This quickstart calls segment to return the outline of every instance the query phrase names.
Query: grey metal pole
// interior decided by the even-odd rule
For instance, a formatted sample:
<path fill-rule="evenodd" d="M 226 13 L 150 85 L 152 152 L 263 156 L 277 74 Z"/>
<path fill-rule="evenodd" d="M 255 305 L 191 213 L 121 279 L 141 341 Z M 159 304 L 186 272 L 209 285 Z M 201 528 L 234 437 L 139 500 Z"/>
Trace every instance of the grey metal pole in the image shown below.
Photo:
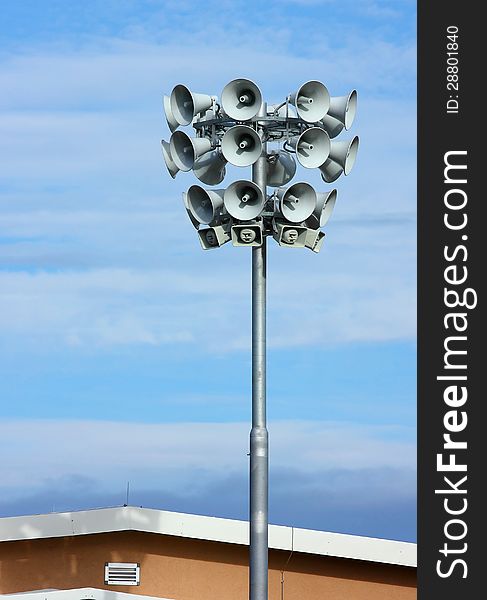
<path fill-rule="evenodd" d="M 268 434 L 266 426 L 266 237 L 264 236 L 262 246 L 252 248 L 252 428 L 250 434 L 250 564 L 249 582 L 250 600 L 267 600 L 268 596 Z M 253 180 L 266 195 L 267 172 L 266 145 L 264 141 L 261 157 L 254 163 L 252 171 Z M 264 102 L 258 116 L 266 116 L 266 106 Z"/>

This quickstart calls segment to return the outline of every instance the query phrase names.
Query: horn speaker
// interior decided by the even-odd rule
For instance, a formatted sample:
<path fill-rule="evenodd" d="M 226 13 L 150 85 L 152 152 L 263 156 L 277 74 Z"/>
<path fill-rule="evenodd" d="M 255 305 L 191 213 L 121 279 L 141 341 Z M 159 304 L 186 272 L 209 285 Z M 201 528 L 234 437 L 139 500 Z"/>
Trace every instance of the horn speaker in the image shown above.
<path fill-rule="evenodd" d="M 341 174 L 348 175 L 351 171 L 354 165 L 358 151 L 359 141 L 358 135 L 351 140 L 347 141 L 332 141 L 330 153 L 328 158 L 323 165 L 319 166 L 324 182 L 331 183 L 336 180 Z"/>
<path fill-rule="evenodd" d="M 250 222 L 252 223 L 233 225 L 231 228 L 232 245 L 238 247 L 247 246 L 254 247 L 261 246 L 263 241 L 263 230 L 261 222 Z"/>
<path fill-rule="evenodd" d="M 174 118 L 179 125 L 189 125 L 197 114 L 205 111 L 212 106 L 213 100 L 211 96 L 204 94 L 194 93 L 190 91 L 188 87 L 181 84 L 174 87 L 171 93 L 170 100 L 170 107 Z"/>
<path fill-rule="evenodd" d="M 295 150 L 297 158 L 301 165 L 307 168 L 316 168 L 323 164 L 329 156 L 331 144 L 327 132 L 320 127 L 311 127 L 299 135 L 290 139 L 289 143 Z"/>
<path fill-rule="evenodd" d="M 176 120 L 172 112 L 171 107 L 170 97 L 164 94 L 163 99 L 163 104 L 166 120 L 171 133 L 175 131 L 178 128 L 179 124 Z"/>
<path fill-rule="evenodd" d="M 267 185 L 274 187 L 280 187 L 292 180 L 296 172 L 296 162 L 291 154 L 282 150 L 269 154 L 267 162 Z"/>
<path fill-rule="evenodd" d="M 334 97 L 330 98 L 330 106 L 327 115 L 340 121 L 346 130 L 350 129 L 356 116 L 357 104 L 357 93 L 355 89 L 346 96 Z"/>
<path fill-rule="evenodd" d="M 199 180 L 208 185 L 219 185 L 223 180 L 226 173 L 226 166 L 227 162 L 223 156 L 220 149 L 215 149 L 203 155 L 194 161 L 193 171 L 195 175 Z"/>
<path fill-rule="evenodd" d="M 315 190 L 308 183 L 302 182 L 298 182 L 287 188 L 280 188 L 276 191 L 279 202 L 279 209 L 282 215 L 289 221 L 293 223 L 299 223 L 304 221 L 312 214 L 316 207 L 317 198 Z"/>
<path fill-rule="evenodd" d="M 230 240 L 229 225 L 222 225 L 198 230 L 198 235 L 202 248 L 206 250 L 220 247 L 221 246 Z"/>
<path fill-rule="evenodd" d="M 262 95 L 258 86 L 250 80 L 246 79 L 235 79 L 227 84 L 224 88 L 221 95 L 222 108 L 227 115 L 233 119 L 240 121 L 244 121 L 249 120 L 256 116 L 259 111 L 262 104 Z"/>
<path fill-rule="evenodd" d="M 323 227 L 328 221 L 334 209 L 337 196 L 337 190 L 334 189 L 329 192 L 323 193 L 317 193 L 317 200 L 316 207 L 311 216 L 306 221 L 307 225 L 312 228 L 316 228 Z"/>
<path fill-rule="evenodd" d="M 188 208 L 192 215 L 199 223 L 206 224 L 212 223 L 220 213 L 223 205 L 223 196 L 224 190 L 206 190 L 198 185 L 192 185 L 187 192 L 187 200 Z"/>
<path fill-rule="evenodd" d="M 296 108 L 298 115 L 302 120 L 313 123 L 319 121 L 324 117 L 328 110 L 330 105 L 330 96 L 328 91 L 324 84 L 318 81 L 309 81 L 304 84 L 295 92 L 290 97 L 290 101 Z"/>
<path fill-rule="evenodd" d="M 171 177 L 174 179 L 176 175 L 180 170 L 174 161 L 171 156 L 170 149 L 170 144 L 164 140 L 161 140 L 161 148 L 165 164 Z"/>
<path fill-rule="evenodd" d="M 210 140 L 203 138 L 190 138 L 184 131 L 175 131 L 170 138 L 170 153 L 173 160 L 177 167 L 182 171 L 190 171 L 193 167 L 196 159 L 212 149 Z"/>
<path fill-rule="evenodd" d="M 232 164 L 238 166 L 243 167 L 252 165 L 260 156 L 262 152 L 262 143 L 260 138 L 256 131 L 251 127 L 244 125 L 237 125 L 227 130 L 222 138 L 221 145 L 222 152 L 226 160 Z"/>
<path fill-rule="evenodd" d="M 235 218 L 239 220 L 246 221 L 254 219 L 262 212 L 265 204 L 265 200 L 263 192 L 255 183 L 245 180 L 239 180 L 232 183 L 224 192 L 224 205 L 228 213 Z"/>

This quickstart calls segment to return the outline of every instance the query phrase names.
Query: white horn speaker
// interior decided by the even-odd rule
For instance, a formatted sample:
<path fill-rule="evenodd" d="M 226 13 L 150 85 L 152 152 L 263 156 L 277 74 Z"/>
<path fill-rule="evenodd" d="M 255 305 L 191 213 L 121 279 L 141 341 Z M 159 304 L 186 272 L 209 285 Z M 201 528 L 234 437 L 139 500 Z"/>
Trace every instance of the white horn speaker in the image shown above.
<path fill-rule="evenodd" d="M 324 226 L 330 218 L 335 206 L 337 195 L 337 190 L 334 189 L 329 192 L 323 193 L 317 193 L 317 200 L 316 207 L 311 216 L 306 221 L 307 225 L 312 228 L 318 228 Z"/>
<path fill-rule="evenodd" d="M 279 200 L 279 209 L 282 215 L 289 221 L 293 223 L 297 223 L 305 221 L 311 215 L 315 209 L 317 200 L 316 193 L 312 186 L 304 182 L 298 182 L 287 188 L 279 188 L 277 191 L 277 196 Z"/>
<path fill-rule="evenodd" d="M 279 187 L 287 184 L 294 176 L 296 172 L 296 162 L 291 154 L 285 151 L 282 150 L 270 153 L 267 160 L 267 185 L 274 187 Z"/>
<path fill-rule="evenodd" d="M 203 249 L 206 250 L 220 247 L 221 246 L 230 240 L 229 224 L 227 224 L 203 229 L 201 229 L 197 232 L 199 237 L 200 242 Z"/>
<path fill-rule="evenodd" d="M 319 221 L 320 228 L 321 227 L 325 226 L 332 214 L 336 203 L 337 195 L 337 190 L 333 188 L 330 192 L 322 194 L 318 194 L 318 202 L 320 206 L 321 210 Z"/>
<path fill-rule="evenodd" d="M 206 153 L 194 161 L 193 171 L 195 175 L 199 180 L 208 185 L 219 185 L 223 180 L 226 173 L 226 166 L 227 162 L 223 156 L 220 149 L 216 149 Z"/>
<path fill-rule="evenodd" d="M 306 239 L 305 246 L 317 254 L 321 250 L 325 237 L 325 233 L 318 230 L 308 229 Z"/>
<path fill-rule="evenodd" d="M 308 229 L 302 226 L 292 225 L 278 220 L 274 220 L 273 225 L 274 232 L 273 237 L 281 247 L 298 248 L 303 248 L 306 243 L 307 233 Z"/>
<path fill-rule="evenodd" d="M 324 84 L 318 81 L 309 81 L 304 84 L 294 93 L 290 97 L 290 101 L 296 108 L 299 117 L 305 121 L 313 123 L 321 120 L 328 111 L 330 103 L 330 96 L 328 91 Z"/>
<path fill-rule="evenodd" d="M 164 94 L 163 99 L 163 103 L 166 120 L 171 133 L 175 131 L 178 128 L 179 124 L 176 120 L 172 112 L 171 108 L 170 97 Z"/>
<path fill-rule="evenodd" d="M 212 106 L 213 100 L 211 96 L 204 94 L 194 93 L 190 91 L 188 87 L 180 84 L 174 87 L 171 93 L 170 102 L 170 107 L 175 120 L 180 125 L 189 125 L 197 114 L 205 111 Z"/>
<path fill-rule="evenodd" d="M 222 91 L 221 98 L 222 107 L 225 113 L 231 118 L 240 121 L 244 121 L 252 119 L 259 111 L 262 104 L 262 95 L 258 86 L 253 82 L 247 79 L 235 79 L 227 84 Z"/>
<path fill-rule="evenodd" d="M 351 171 L 355 162 L 358 150 L 359 142 L 358 135 L 351 140 L 347 141 L 335 141 L 331 142 L 331 148 L 329 158 L 324 164 L 319 167 L 323 178 L 325 182 L 330 183 L 334 181 L 343 173 L 347 176 Z"/>
<path fill-rule="evenodd" d="M 161 140 L 161 148 L 165 164 L 171 177 L 174 179 L 176 175 L 180 170 L 174 161 L 171 156 L 170 149 L 170 144 L 164 140 Z"/>
<path fill-rule="evenodd" d="M 289 144 L 295 149 L 297 158 L 301 165 L 307 168 L 317 168 L 325 162 L 330 152 L 330 139 L 326 131 L 319 127 L 311 127 L 301 134 L 290 139 Z"/>
<path fill-rule="evenodd" d="M 224 192 L 224 205 L 228 213 L 236 219 L 245 221 L 255 219 L 262 211 L 265 204 L 265 198 L 263 192 L 255 183 L 245 180 L 239 180 L 232 183 Z"/>
<path fill-rule="evenodd" d="M 346 96 L 336 97 L 330 98 L 330 106 L 327 114 L 343 123 L 346 130 L 350 129 L 355 118 L 357 107 L 357 93 L 355 89 Z"/>
<path fill-rule="evenodd" d="M 185 132 L 179 131 L 175 131 L 170 138 L 170 151 L 172 159 L 181 171 L 190 171 L 193 167 L 195 160 L 207 152 L 211 151 L 211 141 L 205 138 L 190 138 Z"/>
<path fill-rule="evenodd" d="M 214 221 L 216 217 L 220 214 L 223 203 L 223 198 L 224 190 L 206 190 L 198 185 L 193 185 L 188 189 L 187 196 L 187 202 L 188 208 L 192 215 L 199 223 L 208 224 Z"/>
<path fill-rule="evenodd" d="M 320 122 L 320 123 L 328 134 L 330 138 L 334 138 L 338 136 L 342 132 L 344 128 L 344 124 L 337 119 L 326 114 Z"/>
<path fill-rule="evenodd" d="M 322 179 L 327 183 L 332 183 L 338 179 L 343 173 L 343 168 L 339 164 L 335 162 L 330 159 L 328 159 L 324 164 L 319 167 L 321 174 Z"/>
<path fill-rule="evenodd" d="M 182 194 L 184 206 L 187 213 L 188 217 L 190 220 L 195 229 L 199 230 L 200 222 L 196 220 L 189 209 L 189 207 L 187 199 L 187 192 L 183 192 Z"/>
<path fill-rule="evenodd" d="M 262 222 L 250 222 L 250 223 L 234 225 L 231 228 L 232 245 L 237 247 L 248 246 L 254 247 L 262 245 L 263 239 L 263 229 Z"/>
<path fill-rule="evenodd" d="M 260 157 L 262 150 L 262 143 L 260 138 L 256 131 L 251 127 L 243 125 L 237 125 L 227 130 L 222 138 L 221 147 L 225 159 L 232 164 L 238 166 L 243 167 L 252 165 Z"/>

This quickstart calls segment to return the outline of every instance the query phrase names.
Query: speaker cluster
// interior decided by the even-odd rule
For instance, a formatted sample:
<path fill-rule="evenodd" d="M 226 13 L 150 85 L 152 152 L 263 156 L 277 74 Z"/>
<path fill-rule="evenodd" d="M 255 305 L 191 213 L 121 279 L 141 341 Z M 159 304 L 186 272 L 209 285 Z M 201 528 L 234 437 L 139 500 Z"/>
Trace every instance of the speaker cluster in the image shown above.
<path fill-rule="evenodd" d="M 245 179 L 234 181 L 225 189 L 207 189 L 197 184 L 191 186 L 183 195 L 184 204 L 189 218 L 196 230 L 203 249 L 217 248 L 230 241 L 235 246 L 260 246 L 266 236 L 272 236 L 280 246 L 291 248 L 306 247 L 317 253 L 321 249 L 325 234 L 321 229 L 328 222 L 336 202 L 337 189 L 318 194 L 309 183 L 302 181 L 287 186 L 295 176 L 298 164 L 309 169 L 318 168 L 325 183 L 333 183 L 342 175 L 348 175 L 354 166 L 359 144 L 358 136 L 345 141 L 334 140 L 343 130 L 349 130 L 354 122 L 357 105 L 357 94 L 355 90 L 345 96 L 331 97 L 324 84 L 315 80 L 306 82 L 279 104 L 265 105 L 259 87 L 251 80 L 240 78 L 229 82 L 222 90 L 220 103 L 218 97 L 194 92 L 184 85 L 176 85 L 169 96 L 163 96 L 164 111 L 171 134 L 169 141 L 161 140 L 162 153 L 169 174 L 174 179 L 179 172 L 192 171 L 199 181 L 209 186 L 218 186 L 225 179 L 227 163 L 241 168 L 252 166 L 262 157 L 266 161 L 266 188 L 262 189 L 255 182 Z M 190 125 L 195 129 L 194 138 L 178 128 Z M 268 194 L 267 186 L 275 189 Z"/>

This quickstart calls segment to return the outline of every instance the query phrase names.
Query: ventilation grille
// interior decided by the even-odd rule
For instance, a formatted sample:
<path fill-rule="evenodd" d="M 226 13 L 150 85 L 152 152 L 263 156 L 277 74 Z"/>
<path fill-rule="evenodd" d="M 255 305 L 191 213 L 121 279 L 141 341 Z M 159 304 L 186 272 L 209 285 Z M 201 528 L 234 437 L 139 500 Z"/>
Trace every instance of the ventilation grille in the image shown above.
<path fill-rule="evenodd" d="M 140 563 L 105 563 L 105 585 L 140 585 Z"/>

